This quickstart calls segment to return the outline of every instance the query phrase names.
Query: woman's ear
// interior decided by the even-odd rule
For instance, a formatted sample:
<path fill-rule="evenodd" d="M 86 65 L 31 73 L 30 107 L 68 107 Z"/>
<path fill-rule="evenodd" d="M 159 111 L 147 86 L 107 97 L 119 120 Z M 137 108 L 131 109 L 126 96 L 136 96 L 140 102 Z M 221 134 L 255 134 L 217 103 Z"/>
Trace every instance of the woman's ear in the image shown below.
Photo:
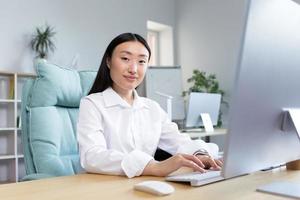
<path fill-rule="evenodd" d="M 110 69 L 110 59 L 108 57 L 106 60 L 106 64 L 109 69 Z"/>

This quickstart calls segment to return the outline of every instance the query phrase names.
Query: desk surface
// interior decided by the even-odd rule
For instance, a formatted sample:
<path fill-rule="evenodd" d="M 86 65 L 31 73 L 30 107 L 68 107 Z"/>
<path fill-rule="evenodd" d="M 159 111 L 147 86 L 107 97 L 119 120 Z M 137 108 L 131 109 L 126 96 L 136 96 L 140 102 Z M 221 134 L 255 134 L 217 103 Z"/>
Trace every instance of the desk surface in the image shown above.
<path fill-rule="evenodd" d="M 227 133 L 227 129 L 221 128 L 215 128 L 213 132 L 206 132 L 202 129 L 191 129 L 183 131 L 180 132 L 186 134 L 187 134 L 192 138 L 197 138 L 209 136 L 222 135 L 226 134 Z"/>
<path fill-rule="evenodd" d="M 169 182 L 177 189 L 174 193 L 168 196 L 161 197 L 133 190 L 133 185 L 142 181 L 149 180 L 164 180 L 162 178 L 146 176 L 129 179 L 124 177 L 90 174 L 85 174 L 32 181 L 2 185 L 0 185 L 0 195 L 1 199 L 10 200 L 35 200 L 60 199 L 65 200 L 70 199 L 74 200 L 78 199 L 91 200 L 96 200 L 105 199 L 109 200 L 120 199 L 124 200 L 145 199 L 170 199 L 174 200 L 178 199 L 182 200 L 183 199 L 196 200 L 203 199 L 207 200 L 212 199 L 247 199 L 251 200 L 270 199 L 274 200 L 287 199 L 286 197 L 275 196 L 270 194 L 261 193 L 255 191 L 257 186 L 269 183 L 276 180 L 288 180 L 292 182 L 300 182 L 300 171 L 286 171 L 284 168 L 266 172 L 259 172 L 249 175 L 236 178 L 200 187 L 193 187 L 184 184 Z"/>

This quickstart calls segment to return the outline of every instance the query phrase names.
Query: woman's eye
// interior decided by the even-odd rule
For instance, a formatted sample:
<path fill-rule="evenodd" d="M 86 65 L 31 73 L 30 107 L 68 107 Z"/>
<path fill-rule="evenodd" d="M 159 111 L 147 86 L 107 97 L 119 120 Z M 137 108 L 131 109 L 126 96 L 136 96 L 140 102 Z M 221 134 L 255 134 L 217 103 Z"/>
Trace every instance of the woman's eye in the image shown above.
<path fill-rule="evenodd" d="M 130 60 L 126 57 L 121 57 L 122 60 L 126 61 Z"/>
<path fill-rule="evenodd" d="M 144 60 L 140 60 L 139 63 L 141 64 L 145 64 L 147 62 Z"/>

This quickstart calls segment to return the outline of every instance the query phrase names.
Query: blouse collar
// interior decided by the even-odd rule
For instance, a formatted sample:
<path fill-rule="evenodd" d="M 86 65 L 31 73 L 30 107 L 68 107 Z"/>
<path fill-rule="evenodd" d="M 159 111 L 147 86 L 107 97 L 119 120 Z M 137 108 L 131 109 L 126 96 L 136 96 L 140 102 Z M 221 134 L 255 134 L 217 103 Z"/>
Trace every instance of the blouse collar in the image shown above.
<path fill-rule="evenodd" d="M 132 106 L 125 101 L 121 96 L 110 87 L 103 91 L 104 102 L 106 107 L 119 106 L 125 107 L 128 108 L 142 108 L 144 107 L 149 108 L 148 105 L 147 106 L 144 100 L 140 97 L 135 89 L 133 91 L 134 95 L 134 99 L 133 104 Z"/>

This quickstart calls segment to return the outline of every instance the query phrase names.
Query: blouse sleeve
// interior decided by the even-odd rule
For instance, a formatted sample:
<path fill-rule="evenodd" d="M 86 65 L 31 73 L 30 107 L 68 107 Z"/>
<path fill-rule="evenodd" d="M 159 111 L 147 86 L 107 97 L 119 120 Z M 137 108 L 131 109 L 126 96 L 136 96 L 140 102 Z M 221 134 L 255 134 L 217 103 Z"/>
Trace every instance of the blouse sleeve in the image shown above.
<path fill-rule="evenodd" d="M 168 152 L 173 155 L 177 153 L 192 154 L 196 152 L 196 151 L 200 149 L 204 149 L 208 152 L 211 157 L 217 158 L 219 149 L 217 145 L 213 143 L 207 143 L 200 139 L 196 140 L 191 140 L 189 136 L 186 134 L 182 134 L 179 132 L 177 124 L 173 122 L 171 122 L 167 115 L 167 114 L 159 105 L 159 110 L 162 126 L 160 141 L 159 142 L 158 147 Z"/>
<path fill-rule="evenodd" d="M 145 167 L 148 163 L 153 157 L 141 151 L 136 149 L 128 153 L 124 153 L 113 149 L 108 149 L 105 137 L 103 133 L 104 122 L 101 113 L 91 100 L 85 98 L 81 100 L 78 120 L 77 127 L 77 132 L 79 147 L 80 157 L 80 161 L 81 165 L 86 171 L 94 173 L 108 174 L 119 175 L 125 175 L 130 178 L 132 177 L 141 175 Z"/>

